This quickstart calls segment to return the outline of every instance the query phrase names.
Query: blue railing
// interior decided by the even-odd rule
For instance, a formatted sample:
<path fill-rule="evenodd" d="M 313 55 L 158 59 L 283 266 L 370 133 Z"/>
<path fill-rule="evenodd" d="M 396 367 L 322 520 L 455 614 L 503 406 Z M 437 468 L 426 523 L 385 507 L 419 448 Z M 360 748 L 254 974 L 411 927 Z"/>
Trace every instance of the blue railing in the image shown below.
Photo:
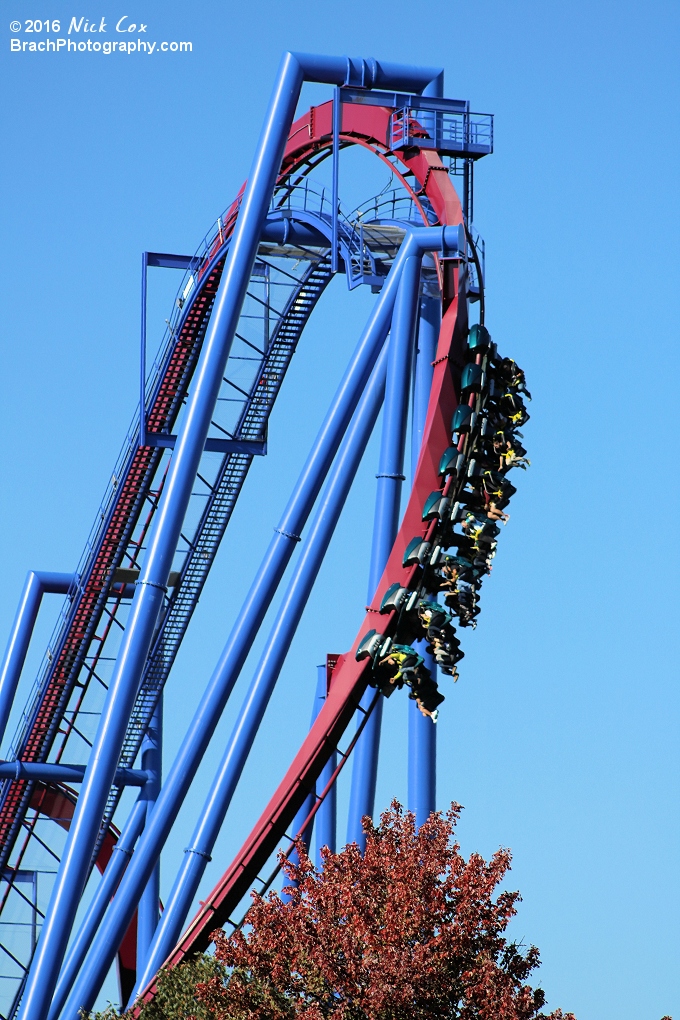
<path fill-rule="evenodd" d="M 463 156 L 478 158 L 493 151 L 493 116 L 488 114 L 451 111 L 422 111 L 408 106 L 395 111 L 390 120 L 390 147 L 395 150 L 411 146 L 436 150 L 444 155 Z"/>

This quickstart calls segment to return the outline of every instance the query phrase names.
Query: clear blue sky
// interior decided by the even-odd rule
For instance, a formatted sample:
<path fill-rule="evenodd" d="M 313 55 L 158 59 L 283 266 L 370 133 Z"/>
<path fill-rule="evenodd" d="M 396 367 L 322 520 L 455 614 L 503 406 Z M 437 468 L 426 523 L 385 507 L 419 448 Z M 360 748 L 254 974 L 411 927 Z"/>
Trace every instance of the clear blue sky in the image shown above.
<path fill-rule="evenodd" d="M 445 66 L 447 94 L 496 114 L 496 152 L 479 166 L 475 219 L 487 243 L 488 323 L 501 348 L 524 366 L 534 399 L 526 435 L 533 468 L 520 482 L 475 634 L 465 634 L 461 681 L 445 703 L 439 728 L 439 806 L 455 799 L 466 805 L 460 832 L 464 852 L 510 846 L 515 856 L 509 883 L 525 896 L 513 932 L 542 951 L 540 978 L 552 1005 L 573 1010 L 581 1020 L 653 1020 L 680 1012 L 677 952 L 678 872 L 677 462 L 678 328 L 678 5 L 670 2 L 440 2 L 307 2 L 98 4 L 92 9 L 4 0 L 0 36 L 2 91 L 2 472 L 0 628 L 4 642 L 27 569 L 71 570 L 80 555 L 136 403 L 140 251 L 191 251 L 245 178 L 281 52 L 288 48 Z M 269 458 L 255 465 L 172 677 L 167 699 L 167 757 L 176 747 L 373 299 L 337 281 L 313 317 L 272 420 Z M 364 605 L 375 464 L 374 443 L 337 536 L 204 883 L 210 889 L 292 756 L 308 723 L 316 661 L 351 644 Z M 10 54 L 10 21 L 36 17 L 115 22 L 126 13 L 158 41 L 192 41 L 192 54 Z M 405 697 L 388 704 L 379 807 L 404 796 Z M 253 663 L 246 670 L 163 861 L 165 894 Z M 150 342 L 171 310 L 172 287 L 155 272 Z M 52 628 L 54 605 L 42 617 L 19 697 L 22 701 Z"/>

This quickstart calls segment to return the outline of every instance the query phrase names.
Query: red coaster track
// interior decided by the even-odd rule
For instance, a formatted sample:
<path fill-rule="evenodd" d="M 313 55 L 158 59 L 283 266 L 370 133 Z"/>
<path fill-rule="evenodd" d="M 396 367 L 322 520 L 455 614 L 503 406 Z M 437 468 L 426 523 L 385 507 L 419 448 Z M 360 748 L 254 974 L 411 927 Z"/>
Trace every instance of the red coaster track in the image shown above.
<path fill-rule="evenodd" d="M 258 873 L 275 850 L 346 729 L 367 686 L 368 660 L 356 661 L 354 653 L 369 628 L 388 637 L 394 628 L 395 617 L 378 613 L 385 590 L 395 582 L 408 588 L 418 569 L 401 565 L 407 543 L 418 534 L 426 538 L 435 530 L 436 522 L 422 523 L 422 509 L 427 496 L 442 485 L 438 465 L 442 453 L 450 443 L 450 420 L 458 402 L 455 382 L 460 374 L 462 348 L 467 334 L 466 303 L 458 301 L 458 269 L 440 259 L 439 270 L 443 301 L 443 316 L 423 443 L 407 508 L 377 592 L 349 652 L 339 658 L 328 698 L 303 744 L 254 829 L 185 932 L 164 966 L 173 967 L 191 954 L 208 947 L 211 932 L 225 922 L 252 885 Z M 390 166 L 416 201 L 425 195 L 443 226 L 463 223 L 461 204 L 439 156 L 430 150 L 413 150 L 399 155 L 406 173 L 410 172 L 419 186 L 415 191 L 405 175 L 396 169 L 387 145 L 390 110 L 376 107 L 343 106 L 341 144 L 359 144 L 375 152 Z M 332 103 L 311 110 L 293 125 L 283 160 L 281 183 L 292 180 L 302 166 L 313 164 L 320 155 L 326 155 L 330 139 Z M 148 1002 L 155 995 L 155 982 L 141 997 Z"/>

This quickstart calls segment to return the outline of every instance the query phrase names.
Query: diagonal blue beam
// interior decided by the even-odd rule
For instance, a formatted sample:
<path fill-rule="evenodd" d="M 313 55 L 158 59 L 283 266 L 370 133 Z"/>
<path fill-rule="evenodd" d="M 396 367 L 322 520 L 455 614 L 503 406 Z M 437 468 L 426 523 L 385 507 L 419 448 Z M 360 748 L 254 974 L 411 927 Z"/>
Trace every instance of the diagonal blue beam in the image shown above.
<path fill-rule="evenodd" d="M 141 747 L 142 766 L 149 774 L 149 780 L 145 786 L 144 795 L 146 799 L 146 820 L 150 820 L 151 814 L 155 807 L 161 785 L 162 767 L 163 707 L 163 695 L 161 692 Z M 159 919 L 160 885 L 160 862 L 157 861 L 150 878 L 140 897 L 137 918 L 136 970 L 138 974 L 145 964 Z"/>
<path fill-rule="evenodd" d="M 110 901 L 115 893 L 124 872 L 134 851 L 135 844 L 144 826 L 147 805 L 143 790 L 133 805 L 119 838 L 114 847 L 106 868 L 75 937 L 66 954 L 54 997 L 55 1004 L 63 1003 L 91 944 L 93 937 Z"/>
<path fill-rule="evenodd" d="M 214 779 L 210 787 L 196 826 L 163 912 L 144 973 L 138 979 L 136 992 L 145 988 L 168 955 L 179 937 L 206 867 L 281 670 L 322 564 L 377 418 L 383 399 L 387 361 L 386 348 L 380 356 L 333 465 L 326 488 L 294 570 Z"/>

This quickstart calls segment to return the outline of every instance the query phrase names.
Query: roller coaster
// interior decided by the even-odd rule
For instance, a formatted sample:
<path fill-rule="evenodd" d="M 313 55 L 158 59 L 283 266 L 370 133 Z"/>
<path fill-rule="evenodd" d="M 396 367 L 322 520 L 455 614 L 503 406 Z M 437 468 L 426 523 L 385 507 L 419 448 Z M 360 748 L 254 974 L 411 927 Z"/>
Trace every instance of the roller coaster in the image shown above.
<path fill-rule="evenodd" d="M 527 419 L 525 377 L 513 360 L 500 356 L 484 321 L 484 245 L 473 225 L 473 164 L 493 150 L 493 117 L 472 112 L 469 102 L 444 98 L 442 70 L 369 60 L 287 53 L 282 60 L 248 181 L 192 254 L 143 253 L 140 401 L 80 562 L 72 574 L 28 573 L 0 674 L 0 728 L 5 732 L 43 594 L 63 595 L 62 611 L 0 770 L 2 1013 L 4 1020 L 73 1020 L 92 1007 L 115 961 L 122 1006 L 154 998 L 156 973 L 207 947 L 216 926 L 241 924 L 251 889 L 266 889 L 275 877 L 277 849 L 289 854 L 297 836 L 336 849 L 337 776 L 352 757 L 348 836 L 362 845 L 361 819 L 374 808 L 383 699 L 404 687 L 410 698 L 408 744 L 409 804 L 420 822 L 435 808 L 435 724 L 449 684 L 458 677 L 461 630 L 475 627 L 482 581 L 488 574 L 513 487 L 508 471 L 528 464 L 518 430 Z M 266 455 L 269 418 L 305 326 L 333 276 L 343 273 L 350 290 L 367 285 L 376 296 L 371 313 L 175 759 L 161 783 L 162 693 L 254 458 Z M 350 650 L 319 667 L 310 731 L 252 831 L 188 924 L 196 893 L 380 411 L 382 420 L 367 605 Z M 159 857 L 289 563 L 293 570 L 166 904 L 159 901 Z M 341 151 L 359 145 L 389 169 L 392 185 L 347 214 L 339 199 Z M 150 266 L 181 270 L 182 278 L 158 356 L 146 365 L 146 280 Z M 304 81 L 331 85 L 330 99 L 294 119 Z M 415 470 L 401 513 L 408 422 Z M 120 797 L 128 785 L 140 791 L 129 812 Z M 318 167 L 330 159 L 331 186 L 321 186 Z"/>

